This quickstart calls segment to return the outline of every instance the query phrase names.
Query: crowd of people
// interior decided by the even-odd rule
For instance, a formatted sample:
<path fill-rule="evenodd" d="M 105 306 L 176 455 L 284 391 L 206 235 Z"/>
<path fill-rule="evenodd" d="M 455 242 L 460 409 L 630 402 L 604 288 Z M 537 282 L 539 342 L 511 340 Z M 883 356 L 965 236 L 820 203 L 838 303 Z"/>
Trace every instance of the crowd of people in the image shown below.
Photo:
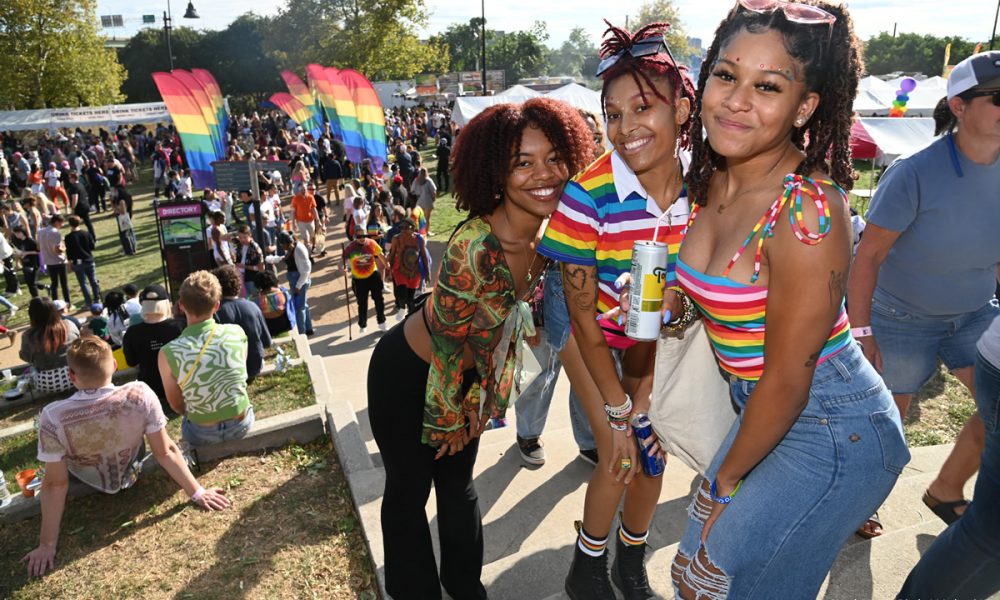
<path fill-rule="evenodd" d="M 559 369 L 570 379 L 573 434 L 582 458 L 594 465 L 563 586 L 572 600 L 655 597 L 647 576 L 648 536 L 660 495 L 668 425 L 655 419 L 663 391 L 654 382 L 662 350 L 703 328 L 711 345 L 682 347 L 711 356 L 728 389 L 733 424 L 701 473 L 677 552 L 667 565 L 677 598 L 815 598 L 843 544 L 853 533 L 869 539 L 884 533 L 877 513 L 911 457 L 901 426 L 914 394 L 944 365 L 970 390 L 978 408 L 921 501 L 949 526 L 910 573 L 898 598 L 981 598 L 1000 591 L 1000 556 L 996 555 L 1000 381 L 999 235 L 1000 143 L 1000 51 L 977 54 L 956 65 L 936 116 L 942 136 L 884 172 L 861 238 L 847 200 L 855 178 L 849 151 L 852 105 L 864 65 L 848 9 L 839 3 L 738 0 L 717 30 L 697 82 L 671 57 L 662 22 L 632 32 L 610 24 L 601 47 L 602 119 L 548 98 L 490 106 L 456 133 L 441 107 L 387 110 L 386 134 L 392 159 L 380 170 L 367 160 L 354 165 L 329 131 L 314 139 L 278 113 L 237 117 L 229 133 L 228 158 L 289 161 L 289 170 L 262 173 L 259 204 L 246 191 L 194 190 L 170 129 L 44 141 L 37 151 L 11 153 L 14 170 L 0 170 L 17 202 L 3 204 L 3 258 L 8 293 L 18 293 L 17 260 L 32 298 L 21 350 L 40 389 L 79 390 L 69 401 L 51 403 L 42 412 L 39 451 L 53 499 L 43 507 L 41 545 L 27 557 L 32 575 L 51 568 L 69 473 L 108 493 L 131 485 L 128 474 L 106 484 L 106 472 L 132 474 L 146 435 L 155 457 L 195 503 L 212 510 L 229 506 L 221 491 L 201 488 L 163 428 L 167 414 L 183 415 L 182 442 L 197 447 L 247 435 L 255 420 L 247 389 L 273 336 L 289 330 L 314 334 L 308 299 L 315 261 L 326 257 L 326 228 L 343 226 L 349 242 L 338 264 L 350 276 L 360 333 L 367 333 L 370 299 L 381 336 L 372 354 L 367 383 L 369 419 L 386 470 L 381 515 L 387 592 L 398 598 L 483 598 L 484 530 L 472 473 L 482 432 L 506 425 L 506 410 L 516 400 L 518 451 L 527 465 L 545 463 L 541 434 Z M 136 251 L 128 184 L 145 158 L 152 159 L 158 197 L 201 201 L 209 218 L 206 233 L 213 272 L 194 272 L 183 283 L 175 306 L 160 286 L 102 293 L 94 270 L 92 212 L 115 211 L 125 255 Z M 658 312 L 661 339 L 638 339 L 627 323 L 632 299 L 632 247 L 638 241 L 666 248 L 662 303 L 642 310 Z M 449 236 L 436 270 L 427 247 L 435 199 L 447 191 L 469 215 Z M 91 402 L 93 419 L 115 419 L 120 438 L 66 444 L 68 430 L 86 432 L 87 423 L 68 419 L 66 402 Z M 543 347 L 543 373 L 520 395 L 514 393 L 525 341 Z M 84 325 L 69 316 L 68 265 L 93 316 Z M 139 383 L 114 387 L 110 379 L 116 347 L 138 371 Z M 439 567 L 424 507 L 433 485 L 438 502 Z M 419 151 L 430 145 L 439 164 L 432 179 Z M 391 281 L 397 321 L 390 329 L 384 295 Z M 965 483 L 979 471 L 973 503 L 964 497 Z M 38 294 L 41 270 L 49 274 L 49 298 Z M 685 409 L 697 413 L 700 399 L 690 397 Z"/>

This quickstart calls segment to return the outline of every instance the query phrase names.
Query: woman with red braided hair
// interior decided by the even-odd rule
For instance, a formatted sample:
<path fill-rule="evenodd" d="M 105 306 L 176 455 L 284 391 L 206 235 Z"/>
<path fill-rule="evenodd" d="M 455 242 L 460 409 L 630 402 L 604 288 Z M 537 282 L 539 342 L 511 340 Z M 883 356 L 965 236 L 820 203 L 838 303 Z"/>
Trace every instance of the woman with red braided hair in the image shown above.
<path fill-rule="evenodd" d="M 632 33 L 609 24 L 601 50 L 602 61 L 596 74 L 603 79 L 602 105 L 613 150 L 601 156 L 568 184 L 537 251 L 562 263 L 565 294 L 572 331 L 559 355 L 585 410 L 598 446 L 599 463 L 588 485 L 583 517 L 565 590 L 573 600 L 614 598 L 611 579 L 628 600 L 653 598 L 644 565 L 647 534 L 660 493 L 662 478 L 646 476 L 637 460 L 638 449 L 629 429 L 629 421 L 649 410 L 655 342 L 637 342 L 625 336 L 618 301 L 622 276 L 629 272 L 634 241 L 655 239 L 668 245 L 667 287 L 675 285 L 674 260 L 689 213 L 679 152 L 688 147 L 694 90 L 684 68 L 675 63 L 663 38 L 668 24 L 654 23 Z M 615 535 L 616 554 L 609 581 L 606 550 L 614 515 L 624 495 L 624 511 Z M 668 292 L 665 306 L 676 316 L 681 303 L 675 292 Z M 653 435 L 643 451 L 663 454 Z M 687 324 L 683 317 L 673 320 L 675 329 Z"/>
<path fill-rule="evenodd" d="M 731 398 L 741 412 L 698 487 L 671 572 L 679 597 L 689 600 L 815 598 L 843 543 L 886 498 L 909 458 L 898 413 L 886 386 L 852 338 L 844 300 L 853 239 L 846 191 L 854 181 L 849 142 L 854 99 L 861 70 L 861 49 L 845 6 L 824 1 L 739 0 L 718 28 L 699 77 L 699 100 L 692 127 L 695 136 L 689 182 L 694 205 L 676 267 L 679 284 L 698 307 L 720 366 L 728 374 Z"/>

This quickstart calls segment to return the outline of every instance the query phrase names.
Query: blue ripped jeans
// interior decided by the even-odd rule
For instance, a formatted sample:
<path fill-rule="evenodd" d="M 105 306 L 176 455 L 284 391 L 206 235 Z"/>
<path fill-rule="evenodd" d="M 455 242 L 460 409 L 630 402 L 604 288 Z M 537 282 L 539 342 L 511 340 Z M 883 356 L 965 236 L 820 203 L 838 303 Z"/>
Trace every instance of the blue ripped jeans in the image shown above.
<path fill-rule="evenodd" d="M 741 490 L 713 525 L 703 549 L 701 539 L 703 522 L 711 510 L 711 498 L 700 486 L 690 507 L 688 523 L 681 541 L 673 573 L 704 600 L 763 598 L 814 598 L 843 544 L 885 500 L 910 457 L 895 404 L 885 384 L 854 343 L 816 367 L 806 407 L 775 448 L 745 476 Z M 707 476 L 713 480 L 744 419 L 742 412 L 710 465 Z M 731 378 L 731 396 L 743 411 L 757 382 Z M 724 574 L 714 574 L 710 566 Z M 754 402 L 768 402 L 761 397 Z"/>

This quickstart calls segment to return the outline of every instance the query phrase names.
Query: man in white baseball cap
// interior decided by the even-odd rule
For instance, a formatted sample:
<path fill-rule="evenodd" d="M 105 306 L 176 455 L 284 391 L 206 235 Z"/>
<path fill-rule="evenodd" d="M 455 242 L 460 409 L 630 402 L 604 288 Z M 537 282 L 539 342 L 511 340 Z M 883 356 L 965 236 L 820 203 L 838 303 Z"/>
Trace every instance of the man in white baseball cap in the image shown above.
<path fill-rule="evenodd" d="M 977 54 L 967 58 L 955 66 L 948 80 L 947 91 L 947 96 L 949 100 L 957 96 L 967 100 L 975 97 L 995 95 L 1000 89 L 1000 51 L 990 51 Z"/>

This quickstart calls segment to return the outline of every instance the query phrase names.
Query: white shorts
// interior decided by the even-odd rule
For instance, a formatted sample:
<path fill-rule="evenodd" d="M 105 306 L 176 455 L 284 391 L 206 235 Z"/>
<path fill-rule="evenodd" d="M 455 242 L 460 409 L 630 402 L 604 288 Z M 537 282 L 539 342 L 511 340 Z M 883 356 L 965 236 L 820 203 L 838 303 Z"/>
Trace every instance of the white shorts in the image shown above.
<path fill-rule="evenodd" d="M 315 230 L 315 222 L 311 221 L 305 222 L 296 220 L 298 228 L 299 234 L 301 238 L 305 238 L 307 235 L 310 239 L 314 236 Z"/>

